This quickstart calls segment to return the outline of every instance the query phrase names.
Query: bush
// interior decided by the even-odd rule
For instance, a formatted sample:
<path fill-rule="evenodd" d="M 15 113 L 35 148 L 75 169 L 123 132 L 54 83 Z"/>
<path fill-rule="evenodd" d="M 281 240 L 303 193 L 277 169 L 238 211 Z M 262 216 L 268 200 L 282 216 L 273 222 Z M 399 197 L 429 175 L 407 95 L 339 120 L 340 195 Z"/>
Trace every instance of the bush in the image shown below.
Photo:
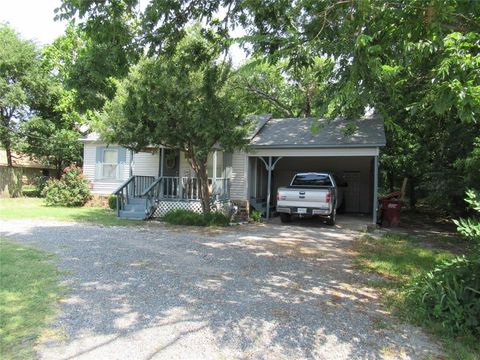
<path fill-rule="evenodd" d="M 461 219 L 455 223 L 460 234 L 474 242 L 473 252 L 467 257 L 463 256 L 450 260 L 446 260 L 432 271 L 412 282 L 407 291 L 407 300 L 416 311 L 415 315 L 421 320 L 440 322 L 447 331 L 454 334 L 469 333 L 475 336 L 480 336 L 480 223 L 478 218 Z M 476 213 L 480 213 L 480 196 L 476 192 L 469 190 L 467 194 L 466 201 Z"/>
<path fill-rule="evenodd" d="M 24 185 L 22 188 L 22 195 L 25 197 L 39 197 L 41 193 L 39 189 L 34 185 Z"/>
<path fill-rule="evenodd" d="M 83 206 L 91 197 L 88 180 L 84 177 L 80 168 L 74 165 L 64 168 L 64 173 L 60 180 L 54 179 L 48 180 L 42 194 L 45 198 L 46 206 L 63 206 L 70 207 Z"/>
<path fill-rule="evenodd" d="M 451 334 L 470 333 L 476 336 L 480 336 L 480 259 L 462 257 L 458 257 L 452 260 L 447 260 L 432 271 L 414 281 L 407 292 L 407 301 L 416 312 L 415 316 L 421 321 L 428 321 L 439 322 Z"/>
<path fill-rule="evenodd" d="M 164 216 L 163 220 L 170 224 L 181 225 L 204 226 L 229 226 L 229 218 L 222 213 L 218 212 L 212 212 L 205 215 L 191 211 L 178 209 L 180 210 L 173 210 L 169 212 Z"/>
<path fill-rule="evenodd" d="M 262 218 L 262 212 L 257 210 L 253 210 L 250 215 L 250 218 L 256 222 L 260 222 Z"/>
<path fill-rule="evenodd" d="M 110 195 L 108 199 L 108 204 L 110 209 L 115 210 L 116 210 L 117 206 L 117 196 L 115 195 Z"/>

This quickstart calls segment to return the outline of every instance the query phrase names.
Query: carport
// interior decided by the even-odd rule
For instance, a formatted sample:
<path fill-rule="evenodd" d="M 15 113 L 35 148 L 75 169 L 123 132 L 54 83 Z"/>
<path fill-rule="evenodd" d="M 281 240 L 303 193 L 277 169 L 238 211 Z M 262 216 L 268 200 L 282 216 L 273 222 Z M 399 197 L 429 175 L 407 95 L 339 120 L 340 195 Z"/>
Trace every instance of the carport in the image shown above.
<path fill-rule="evenodd" d="M 354 214 L 370 214 L 373 223 L 376 223 L 378 180 L 378 159 L 380 148 L 385 145 L 385 138 L 383 122 L 379 117 L 371 116 L 354 120 L 340 119 L 331 120 L 306 118 L 268 119 L 257 131 L 251 142 L 252 149 L 248 159 L 248 192 L 251 205 L 265 213 L 267 218 L 271 217 L 276 201 L 275 195 L 278 187 L 289 185 L 292 176 L 299 172 L 328 172 L 334 174 L 340 183 L 344 184 L 345 213 Z"/>

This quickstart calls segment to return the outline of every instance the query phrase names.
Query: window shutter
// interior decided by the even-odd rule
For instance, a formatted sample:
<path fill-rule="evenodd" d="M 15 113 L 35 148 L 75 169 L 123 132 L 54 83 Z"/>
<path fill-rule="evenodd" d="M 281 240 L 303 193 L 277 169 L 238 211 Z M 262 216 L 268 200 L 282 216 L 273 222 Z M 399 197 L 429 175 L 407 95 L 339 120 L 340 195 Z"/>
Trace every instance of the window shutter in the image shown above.
<path fill-rule="evenodd" d="M 117 160 L 118 158 L 117 171 L 117 180 L 123 180 L 124 178 L 124 169 L 126 161 L 126 157 L 127 149 L 122 147 L 118 147 Z"/>
<path fill-rule="evenodd" d="M 97 146 L 96 149 L 95 174 L 95 178 L 98 179 L 102 179 L 103 175 L 103 170 L 102 166 L 103 162 L 103 154 L 105 147 L 103 146 Z"/>
<path fill-rule="evenodd" d="M 118 150 L 118 163 L 125 163 L 126 161 L 126 157 L 127 149 L 122 147 L 119 147 Z"/>
<path fill-rule="evenodd" d="M 232 176 L 232 170 L 233 154 L 228 152 L 225 152 L 224 155 L 224 165 L 225 173 L 224 177 L 227 178 L 231 178 Z"/>

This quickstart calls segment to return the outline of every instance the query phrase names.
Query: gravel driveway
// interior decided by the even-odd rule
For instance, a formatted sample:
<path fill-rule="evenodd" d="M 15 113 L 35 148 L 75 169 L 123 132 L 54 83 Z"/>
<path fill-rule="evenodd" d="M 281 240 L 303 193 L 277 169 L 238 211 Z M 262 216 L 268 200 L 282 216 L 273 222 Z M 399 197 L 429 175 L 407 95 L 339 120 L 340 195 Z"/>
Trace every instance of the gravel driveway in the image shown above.
<path fill-rule="evenodd" d="M 381 309 L 376 291 L 362 285 L 366 278 L 353 270 L 348 250 L 356 233 L 352 230 L 321 226 L 317 227 L 266 225 L 241 226 L 224 230 L 212 230 L 172 227 L 151 223 L 135 227 L 105 227 L 93 225 L 25 220 L 21 221 L 0 221 L 0 234 L 57 254 L 60 268 L 66 270 L 65 281 L 70 290 L 61 304 L 61 311 L 53 326 L 53 336 L 36 349 L 42 359 L 251 359 L 374 359 L 389 358 L 422 359 L 439 353 L 437 346 L 417 328 L 394 321 Z"/>

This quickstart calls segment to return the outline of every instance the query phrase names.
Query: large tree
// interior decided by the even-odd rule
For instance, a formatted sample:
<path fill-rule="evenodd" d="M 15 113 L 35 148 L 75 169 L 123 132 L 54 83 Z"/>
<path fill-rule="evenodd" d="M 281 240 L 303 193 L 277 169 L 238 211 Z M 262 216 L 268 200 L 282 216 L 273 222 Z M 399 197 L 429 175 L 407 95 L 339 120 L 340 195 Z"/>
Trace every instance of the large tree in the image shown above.
<path fill-rule="evenodd" d="M 316 56 L 330 57 L 335 65 L 331 74 L 329 85 L 325 90 L 328 106 L 322 106 L 331 116 L 342 115 L 353 117 L 364 112 L 365 107 L 372 107 L 385 118 L 388 143 L 381 160 L 392 185 L 402 176 L 410 177 L 412 199 L 415 200 L 415 190 L 425 191 L 425 195 L 439 195 L 435 202 L 460 204 L 464 186 L 480 188 L 479 180 L 468 170 L 476 167 L 470 166 L 478 141 L 480 106 L 480 57 L 479 52 L 480 2 L 475 0 L 334 0 L 260 1 L 223 0 L 205 1 L 188 0 L 170 1 L 149 1 L 141 12 L 137 0 L 89 1 L 64 0 L 60 12 L 65 17 L 78 17 L 85 27 L 99 31 L 103 26 L 98 19 L 120 7 L 138 11 L 138 23 L 143 35 L 131 38 L 132 42 L 152 52 L 167 52 L 185 35 L 185 28 L 192 19 L 201 20 L 227 37 L 227 29 L 242 26 L 248 34 L 239 40 L 248 44 L 255 54 L 272 62 L 287 60 L 293 68 L 311 67 Z"/>
<path fill-rule="evenodd" d="M 12 149 L 18 141 L 18 131 L 20 124 L 28 119 L 30 114 L 30 105 L 38 94 L 41 94 L 44 87 L 43 77 L 37 72 L 40 67 L 39 54 L 33 42 L 22 39 L 10 26 L 0 24 L 0 143 L 6 152 L 8 166 L 13 167 L 12 156 Z"/>
<path fill-rule="evenodd" d="M 117 143 L 137 151 L 152 145 L 161 145 L 181 150 L 185 153 L 186 158 L 197 175 L 203 212 L 207 214 L 210 210 L 210 191 L 208 177 L 207 156 L 214 148 L 219 146 L 229 152 L 246 144 L 246 126 L 242 116 L 237 111 L 236 104 L 226 86 L 231 70 L 229 64 L 221 61 L 219 47 L 207 39 L 214 35 L 193 29 L 179 44 L 171 55 L 145 58 L 132 68 L 127 78 L 120 83 L 115 97 L 111 102 L 107 103 L 100 127 L 101 133 L 107 141 Z"/>

